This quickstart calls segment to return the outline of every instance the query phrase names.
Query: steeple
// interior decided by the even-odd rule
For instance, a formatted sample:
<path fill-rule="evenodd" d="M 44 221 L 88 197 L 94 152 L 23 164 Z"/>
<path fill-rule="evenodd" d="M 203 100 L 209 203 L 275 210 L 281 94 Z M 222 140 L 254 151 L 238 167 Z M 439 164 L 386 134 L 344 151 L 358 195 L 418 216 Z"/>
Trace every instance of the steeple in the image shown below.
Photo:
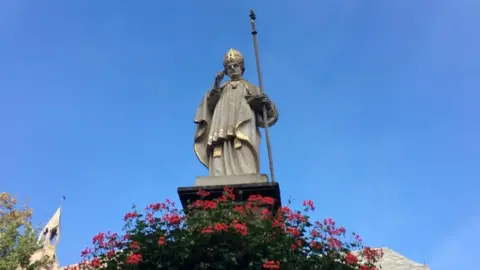
<path fill-rule="evenodd" d="M 43 229 L 40 234 L 38 240 L 38 244 L 39 244 L 44 247 L 55 250 L 58 243 L 60 239 L 60 225 L 61 209 L 61 205 L 56 211 L 47 224 Z"/>
<path fill-rule="evenodd" d="M 41 247 L 32 255 L 30 260 L 31 264 L 32 264 L 40 260 L 47 255 L 52 262 L 48 267 L 40 270 L 55 270 L 59 269 L 59 265 L 56 254 L 56 247 L 60 239 L 60 229 L 61 209 L 61 205 L 53 215 L 41 232 L 38 238 L 38 243 Z"/>

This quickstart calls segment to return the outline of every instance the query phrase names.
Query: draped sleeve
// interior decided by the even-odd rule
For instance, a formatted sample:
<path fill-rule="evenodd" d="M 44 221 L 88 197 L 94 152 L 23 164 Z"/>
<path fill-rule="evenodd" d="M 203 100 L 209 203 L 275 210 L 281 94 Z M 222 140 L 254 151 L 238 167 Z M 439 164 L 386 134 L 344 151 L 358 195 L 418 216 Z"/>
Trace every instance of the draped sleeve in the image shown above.
<path fill-rule="evenodd" d="M 273 102 L 269 101 L 271 102 L 266 106 L 267 108 L 267 123 L 269 127 L 273 126 L 278 120 L 278 111 L 276 108 L 276 107 Z M 261 127 L 263 127 L 265 126 L 265 122 L 263 118 L 263 110 L 261 113 L 257 114 L 257 125 Z"/>
<path fill-rule="evenodd" d="M 271 100 L 267 106 L 267 118 L 266 122 L 267 122 L 269 127 L 274 125 L 278 120 L 278 111 L 275 105 Z M 262 94 L 260 88 L 247 81 L 244 81 L 245 85 L 248 90 L 248 94 L 253 96 Z M 256 120 L 257 118 L 257 126 L 262 127 L 266 126 L 265 125 L 265 121 L 263 118 L 263 111 L 257 113 Z"/>
<path fill-rule="evenodd" d="M 207 150 L 207 146 L 209 128 L 211 124 L 212 118 L 212 112 L 209 106 L 209 93 L 208 91 L 202 100 L 199 107 L 198 107 L 194 122 L 197 125 L 194 137 L 194 150 L 197 157 L 202 164 L 208 168 L 208 158 L 209 158 Z"/>

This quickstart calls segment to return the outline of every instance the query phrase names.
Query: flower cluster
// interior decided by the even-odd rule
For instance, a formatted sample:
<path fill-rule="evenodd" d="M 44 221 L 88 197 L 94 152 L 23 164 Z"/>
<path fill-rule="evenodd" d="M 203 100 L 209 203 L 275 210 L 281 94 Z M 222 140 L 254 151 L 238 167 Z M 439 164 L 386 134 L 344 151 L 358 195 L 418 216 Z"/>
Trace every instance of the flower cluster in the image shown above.
<path fill-rule="evenodd" d="M 206 199 L 210 194 L 206 191 L 198 191 L 200 199 L 190 204 L 186 212 L 178 210 L 170 200 L 160 203 L 150 204 L 142 214 L 135 208 L 124 216 L 125 226 L 123 235 L 109 232 L 96 234 L 92 241 L 93 247 L 85 249 L 82 253 L 82 261 L 79 265 L 79 269 L 219 269 L 214 267 L 221 265 L 223 269 L 347 269 L 376 270 L 375 264 L 382 255 L 381 251 L 364 247 L 359 236 L 354 233 L 351 241 L 346 241 L 346 228 L 336 226 L 336 222 L 329 218 L 314 223 L 309 220 L 308 212 L 315 209 L 313 201 L 303 201 L 304 211 L 295 211 L 286 206 L 274 210 L 275 200 L 269 197 L 251 196 L 246 203 L 236 204 L 233 189 L 225 188 L 223 195 L 213 200 Z"/>

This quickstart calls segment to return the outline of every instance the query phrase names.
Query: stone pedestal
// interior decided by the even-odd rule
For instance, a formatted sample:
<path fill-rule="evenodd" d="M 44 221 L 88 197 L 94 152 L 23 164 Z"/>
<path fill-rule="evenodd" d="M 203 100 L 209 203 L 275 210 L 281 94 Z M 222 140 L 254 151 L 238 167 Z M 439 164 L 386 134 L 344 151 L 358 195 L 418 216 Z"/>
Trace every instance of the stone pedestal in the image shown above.
<path fill-rule="evenodd" d="M 208 186 L 227 186 L 241 184 L 265 183 L 268 183 L 268 176 L 264 174 L 248 174 L 244 175 L 222 176 L 215 176 L 197 177 L 195 184 L 195 186 L 205 187 Z"/>
<path fill-rule="evenodd" d="M 250 195 L 259 195 L 275 199 L 275 203 L 272 210 L 276 211 L 281 206 L 280 189 L 279 184 L 277 183 L 268 182 L 268 176 L 255 174 L 256 175 L 243 175 L 214 177 L 198 177 L 195 186 L 187 187 L 178 187 L 178 192 L 183 208 L 186 209 L 188 204 L 200 199 L 200 196 L 196 194 L 200 190 L 208 191 L 210 195 L 203 199 L 214 199 L 220 197 L 223 193 L 225 187 L 233 188 L 233 191 L 235 195 L 235 202 L 241 204 L 246 203 Z"/>

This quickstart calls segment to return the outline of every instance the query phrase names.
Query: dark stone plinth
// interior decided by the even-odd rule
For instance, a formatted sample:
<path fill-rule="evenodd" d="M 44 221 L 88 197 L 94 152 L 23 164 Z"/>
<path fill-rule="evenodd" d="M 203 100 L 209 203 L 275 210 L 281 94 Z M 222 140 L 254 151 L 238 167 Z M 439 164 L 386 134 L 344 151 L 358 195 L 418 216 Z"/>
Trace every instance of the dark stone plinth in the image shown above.
<path fill-rule="evenodd" d="M 275 199 L 275 203 L 272 210 L 276 211 L 281 205 L 280 188 L 277 182 L 267 182 L 263 183 L 254 183 L 242 184 L 226 185 L 181 187 L 180 186 L 177 190 L 183 207 L 186 211 L 188 203 L 192 203 L 202 198 L 197 193 L 200 189 L 209 192 L 209 196 L 202 199 L 211 200 L 220 197 L 223 193 L 225 187 L 233 188 L 233 192 L 235 195 L 235 202 L 240 203 L 238 204 L 246 203 L 248 199 L 251 195 L 259 195 Z"/>

